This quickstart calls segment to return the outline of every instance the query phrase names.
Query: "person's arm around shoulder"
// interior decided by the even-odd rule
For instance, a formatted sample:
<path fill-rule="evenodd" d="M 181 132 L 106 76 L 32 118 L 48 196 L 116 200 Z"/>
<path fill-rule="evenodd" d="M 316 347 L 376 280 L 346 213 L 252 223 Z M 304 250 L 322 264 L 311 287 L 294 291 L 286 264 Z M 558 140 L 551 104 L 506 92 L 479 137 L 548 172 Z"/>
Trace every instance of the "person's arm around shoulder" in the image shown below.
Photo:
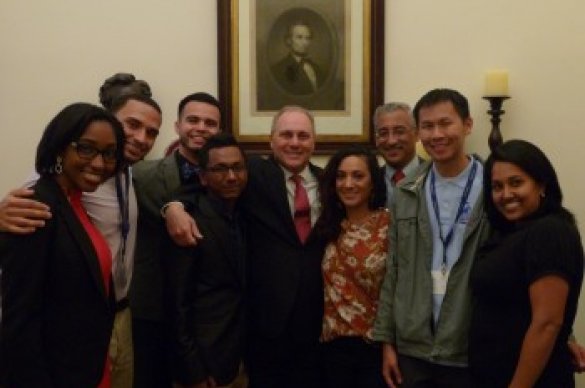
<path fill-rule="evenodd" d="M 549 275 L 538 279 L 530 285 L 529 291 L 532 319 L 524 337 L 519 359 L 510 387 L 526 387 L 533 386 L 540 376 L 548 361 L 563 322 L 565 308 L 569 291 L 569 284 L 564 278 L 554 275 Z"/>
<path fill-rule="evenodd" d="M 161 212 L 165 220 L 167 231 L 172 240 L 178 245 L 184 247 L 193 246 L 197 246 L 197 241 L 203 238 L 203 236 L 200 232 L 195 220 L 185 209 L 184 205 L 178 201 L 173 201 L 164 205 Z"/>
<path fill-rule="evenodd" d="M 45 204 L 31 198 L 34 194 L 33 190 L 26 188 L 21 188 L 10 191 L 0 202 L 0 231 L 18 234 L 32 234 L 36 229 L 45 225 L 45 221 L 51 218 L 50 208 Z"/>

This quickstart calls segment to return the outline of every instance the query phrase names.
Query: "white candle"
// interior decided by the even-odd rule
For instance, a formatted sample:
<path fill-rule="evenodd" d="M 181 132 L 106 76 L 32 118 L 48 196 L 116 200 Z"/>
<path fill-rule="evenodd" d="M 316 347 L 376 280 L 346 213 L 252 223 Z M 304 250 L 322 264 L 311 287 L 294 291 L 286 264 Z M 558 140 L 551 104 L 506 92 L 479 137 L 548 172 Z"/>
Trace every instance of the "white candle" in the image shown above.
<path fill-rule="evenodd" d="M 508 96 L 508 70 L 488 70 L 485 75 L 485 96 Z"/>

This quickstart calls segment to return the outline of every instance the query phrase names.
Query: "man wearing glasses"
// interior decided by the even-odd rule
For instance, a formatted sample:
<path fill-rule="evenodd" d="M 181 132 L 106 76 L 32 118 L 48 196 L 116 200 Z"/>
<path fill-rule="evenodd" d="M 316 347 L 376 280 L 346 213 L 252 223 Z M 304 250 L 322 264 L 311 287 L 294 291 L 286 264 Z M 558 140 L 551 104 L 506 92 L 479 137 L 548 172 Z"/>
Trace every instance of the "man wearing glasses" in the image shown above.
<path fill-rule="evenodd" d="M 206 236 L 193 248 L 182 248 L 172 244 L 166 261 L 168 277 L 170 316 L 172 327 L 172 364 L 175 386 L 215 387 L 219 386 L 244 387 L 242 363 L 244 351 L 245 317 L 244 299 L 245 277 L 245 242 L 238 200 L 246 185 L 248 176 L 244 154 L 231 135 L 219 134 L 209 138 L 199 153 L 200 180 L 206 191 L 197 196 L 189 214 L 197 220 L 200 231 Z"/>
<path fill-rule="evenodd" d="M 277 387 L 288 388 L 296 387 L 315 388 L 320 387 L 319 339 L 323 310 L 323 297 L 321 265 L 324 249 L 324 243 L 310 232 L 320 212 L 318 193 L 318 177 L 322 170 L 309 162 L 314 150 L 316 138 L 313 115 L 304 108 L 297 106 L 285 106 L 273 117 L 270 139 L 272 154 L 269 158 L 252 157 L 248 158 L 248 185 L 241 198 L 247 236 L 247 307 L 248 311 L 247 356 L 247 369 L 251 388 Z M 207 236 L 198 242 L 193 235 L 173 234 L 174 225 L 182 224 L 186 218 L 192 220 L 179 205 L 169 205 L 166 217 L 169 231 L 175 242 L 183 246 L 196 245 L 206 240 Z"/>
<path fill-rule="evenodd" d="M 379 106 L 375 111 L 373 118 L 376 146 L 380 154 L 384 159 L 386 163 L 380 170 L 383 175 L 386 183 L 386 196 L 387 200 L 386 207 L 390 209 L 394 199 L 394 187 L 407 175 L 413 172 L 424 160 L 416 155 L 416 144 L 418 137 L 416 126 L 409 105 L 398 102 L 393 102 Z"/>

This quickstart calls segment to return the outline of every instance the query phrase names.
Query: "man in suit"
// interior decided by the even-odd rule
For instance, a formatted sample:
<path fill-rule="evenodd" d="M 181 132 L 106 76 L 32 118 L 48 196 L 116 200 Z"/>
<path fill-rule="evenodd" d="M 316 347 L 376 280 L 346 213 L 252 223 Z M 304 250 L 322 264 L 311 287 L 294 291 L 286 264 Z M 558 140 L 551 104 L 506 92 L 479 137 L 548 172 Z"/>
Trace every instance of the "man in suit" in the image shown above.
<path fill-rule="evenodd" d="M 283 58 L 274 64 L 271 68 L 272 73 L 279 85 L 289 93 L 295 95 L 305 95 L 312 94 L 323 84 L 323 75 L 318 65 L 308 57 L 310 47 L 312 40 L 312 32 L 310 27 L 305 21 L 296 21 L 288 27 L 285 39 L 285 43 L 290 52 Z"/>
<path fill-rule="evenodd" d="M 320 213 L 318 193 L 318 179 L 322 170 L 309 162 L 315 147 L 314 119 L 310 112 L 298 106 L 284 106 L 273 118 L 270 139 L 272 154 L 269 158 L 251 157 L 248 161 L 248 185 L 242 196 L 241 201 L 247 237 L 248 255 L 248 350 L 246 360 L 251 388 L 276 387 L 321 387 L 318 352 L 323 310 L 323 295 L 321 269 L 321 261 L 324 251 L 324 243 L 311 234 L 312 228 Z M 174 225 L 184 223 L 185 213 L 180 205 L 170 205 L 166 215 L 169 230 L 173 231 Z M 175 234 L 173 238 L 181 245 L 196 244 L 195 236 Z"/>
<path fill-rule="evenodd" d="M 321 267 L 324 244 L 309 233 L 319 214 L 318 181 L 321 170 L 310 163 L 315 144 L 314 120 L 311 113 L 300 107 L 288 106 L 281 109 L 273 118 L 270 139 L 272 154 L 268 159 L 254 158 L 249 160 L 249 182 L 243 197 L 243 207 L 248 236 L 249 270 L 249 339 L 248 368 L 251 387 L 319 387 L 318 342 L 321 329 L 323 302 Z M 307 199 L 305 209 L 299 210 L 299 199 L 302 195 Z"/>
<path fill-rule="evenodd" d="M 386 207 L 391 210 L 394 198 L 394 188 L 405 176 L 415 171 L 424 160 L 416 155 L 416 143 L 418 140 L 418 135 L 414 119 L 412 115 L 411 109 L 408 104 L 397 102 L 392 102 L 377 107 L 373 116 L 374 129 L 375 133 L 375 143 L 380 155 L 385 159 L 385 165 L 380 168 L 380 172 L 384 177 L 387 192 L 386 195 L 387 200 Z"/>
<path fill-rule="evenodd" d="M 163 266 L 165 252 L 162 248 L 165 232 L 161 209 L 181 187 L 189 185 L 199 186 L 198 169 L 198 152 L 209 137 L 219 132 L 220 120 L 220 112 L 218 100 L 206 93 L 193 93 L 180 100 L 175 130 L 179 136 L 179 146 L 176 152 L 162 159 L 147 161 L 137 164 L 133 169 L 139 210 L 138 238 L 133 277 L 130 293 L 130 302 L 133 318 L 133 333 L 135 352 L 135 387 L 170 387 L 171 381 L 170 369 L 167 361 L 168 341 L 163 303 Z"/>
<path fill-rule="evenodd" d="M 197 387 L 236 386 L 235 380 L 240 373 L 244 352 L 245 314 L 244 299 L 245 277 L 245 241 L 238 200 L 247 182 L 247 171 L 245 158 L 242 150 L 231 135 L 219 134 L 210 138 L 201 150 L 199 157 L 200 179 L 206 191 L 197 196 L 190 213 L 193 218 L 197 219 L 200 230 L 206 237 L 195 247 L 181 248 L 173 244 L 166 261 L 168 278 L 170 317 L 172 324 L 172 364 L 175 383 L 181 386 Z"/>

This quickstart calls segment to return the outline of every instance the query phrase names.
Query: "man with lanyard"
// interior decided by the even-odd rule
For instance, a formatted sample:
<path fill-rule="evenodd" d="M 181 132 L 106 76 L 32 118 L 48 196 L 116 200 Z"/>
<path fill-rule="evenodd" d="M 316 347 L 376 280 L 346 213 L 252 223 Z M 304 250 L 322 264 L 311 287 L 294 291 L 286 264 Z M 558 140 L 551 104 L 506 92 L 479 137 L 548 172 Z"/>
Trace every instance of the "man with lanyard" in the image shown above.
<path fill-rule="evenodd" d="M 383 342 L 383 374 L 389 386 L 413 387 L 430 386 L 469 387 L 470 381 L 467 366 L 467 330 L 470 318 L 471 296 L 468 284 L 468 276 L 476 251 L 489 233 L 488 222 L 483 212 L 482 195 L 483 168 L 481 162 L 465 153 L 464 145 L 466 136 L 471 132 L 473 122 L 470 116 L 467 99 L 457 91 L 446 89 L 435 89 L 424 95 L 415 106 L 414 113 L 421 142 L 432 160 L 422 165 L 397 188 L 394 196 L 393 219 L 390 236 L 390 262 L 381 293 L 378 314 L 374 330 L 374 339 Z"/>
<path fill-rule="evenodd" d="M 138 94 L 126 94 L 115 99 L 110 109 L 123 126 L 126 138 L 124 149 L 124 156 L 129 166 L 105 182 L 93 193 L 83 193 L 82 202 L 92 222 L 100 231 L 107 241 L 113 256 L 112 274 L 117 304 L 116 313 L 110 346 L 110 358 L 112 366 L 112 387 L 129 388 L 133 386 L 133 356 L 131 316 L 127 297 L 133 269 L 138 213 L 130 166 L 143 159 L 152 148 L 158 135 L 161 122 L 161 110 L 158 104 L 150 97 Z M 25 198 L 33 193 L 29 189 L 19 189 L 11 192 L 1 203 L 0 224 L 3 231 L 23 234 L 32 233 L 36 227 L 44 227 L 44 219 L 50 218 L 50 209 L 44 204 Z"/>
<path fill-rule="evenodd" d="M 418 166 L 425 161 L 416 155 L 416 143 L 418 139 L 417 129 L 412 116 L 411 108 L 407 104 L 399 102 L 392 102 L 377 107 L 374 113 L 373 118 L 375 137 L 375 143 L 379 153 L 385 159 L 385 165 L 380 168 L 381 174 L 383 174 L 386 187 L 387 208 L 391 209 L 394 197 L 394 188 L 403 178 L 416 170 Z"/>

